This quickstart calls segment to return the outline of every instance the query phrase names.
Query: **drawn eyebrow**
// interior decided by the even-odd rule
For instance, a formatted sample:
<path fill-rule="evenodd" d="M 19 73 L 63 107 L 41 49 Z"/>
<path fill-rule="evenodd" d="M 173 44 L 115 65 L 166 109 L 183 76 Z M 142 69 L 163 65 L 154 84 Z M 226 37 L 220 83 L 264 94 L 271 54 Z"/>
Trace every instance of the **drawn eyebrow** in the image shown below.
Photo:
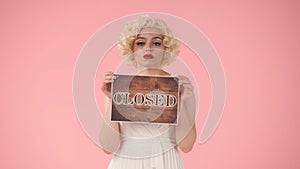
<path fill-rule="evenodd" d="M 143 37 L 138 37 L 134 40 L 142 39 L 145 40 L 147 38 Z"/>
<path fill-rule="evenodd" d="M 164 39 L 158 36 L 157 37 L 153 37 L 152 40 L 157 39 L 163 40 Z M 145 40 L 147 38 L 143 37 L 138 37 L 134 40 L 139 40 L 140 39 Z"/>
<path fill-rule="evenodd" d="M 154 39 L 158 39 L 163 40 L 163 38 L 159 37 L 154 37 L 153 39 L 152 37 L 152 41 Z"/>

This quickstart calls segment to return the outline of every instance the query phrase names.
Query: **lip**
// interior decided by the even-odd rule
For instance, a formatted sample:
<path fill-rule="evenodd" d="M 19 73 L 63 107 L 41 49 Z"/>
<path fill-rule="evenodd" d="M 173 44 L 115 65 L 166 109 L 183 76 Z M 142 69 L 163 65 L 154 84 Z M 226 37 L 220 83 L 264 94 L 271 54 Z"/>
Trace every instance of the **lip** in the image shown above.
<path fill-rule="evenodd" d="M 154 56 L 150 54 L 146 54 L 142 57 L 145 59 L 152 59 L 153 57 Z"/>

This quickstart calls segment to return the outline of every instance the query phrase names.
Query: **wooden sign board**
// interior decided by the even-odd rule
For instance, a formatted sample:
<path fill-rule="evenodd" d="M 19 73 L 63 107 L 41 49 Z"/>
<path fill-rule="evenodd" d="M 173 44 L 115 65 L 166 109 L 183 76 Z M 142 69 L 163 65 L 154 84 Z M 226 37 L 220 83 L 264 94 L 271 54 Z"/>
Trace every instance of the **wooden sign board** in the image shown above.
<path fill-rule="evenodd" d="M 177 116 L 179 108 L 179 91 L 178 78 L 170 76 L 140 76 L 124 75 L 116 74 L 115 76 L 117 77 L 114 81 L 112 85 L 112 110 L 111 121 L 139 122 L 156 123 L 177 124 Z"/>

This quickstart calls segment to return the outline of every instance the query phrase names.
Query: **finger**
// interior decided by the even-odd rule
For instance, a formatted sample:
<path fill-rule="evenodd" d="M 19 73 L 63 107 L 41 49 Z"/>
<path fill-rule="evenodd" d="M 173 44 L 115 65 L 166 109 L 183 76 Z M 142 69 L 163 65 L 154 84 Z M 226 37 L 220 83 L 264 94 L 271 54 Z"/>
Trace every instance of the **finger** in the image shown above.
<path fill-rule="evenodd" d="M 113 79 L 113 75 L 108 75 L 103 78 L 106 80 Z"/>
<path fill-rule="evenodd" d="M 183 87 L 194 88 L 192 84 L 190 83 L 185 83 L 181 85 Z"/>
<path fill-rule="evenodd" d="M 189 79 L 185 76 L 180 75 L 178 76 L 179 80 L 188 80 L 189 82 Z"/>
<path fill-rule="evenodd" d="M 101 88 L 101 89 L 105 94 L 107 90 L 107 89 L 106 85 L 102 85 Z"/>
<path fill-rule="evenodd" d="M 117 79 L 117 76 L 113 74 L 106 74 L 104 78 L 105 79 L 114 79 L 112 80 Z"/>
<path fill-rule="evenodd" d="M 183 85 L 181 89 L 183 93 L 184 92 L 193 92 L 193 86 L 191 85 Z"/>
<path fill-rule="evenodd" d="M 188 84 L 189 84 L 189 82 L 185 80 L 180 80 L 179 83 L 179 85 Z"/>
<path fill-rule="evenodd" d="M 185 78 L 181 79 L 179 79 L 179 83 L 180 85 L 185 84 L 190 84 L 191 83 L 189 79 Z"/>
<path fill-rule="evenodd" d="M 113 83 L 113 80 L 117 79 L 117 76 L 113 75 L 107 75 L 109 76 L 105 76 L 104 80 L 111 80 Z"/>
<path fill-rule="evenodd" d="M 113 83 L 113 79 L 106 79 L 102 82 L 106 84 L 109 83 Z"/>

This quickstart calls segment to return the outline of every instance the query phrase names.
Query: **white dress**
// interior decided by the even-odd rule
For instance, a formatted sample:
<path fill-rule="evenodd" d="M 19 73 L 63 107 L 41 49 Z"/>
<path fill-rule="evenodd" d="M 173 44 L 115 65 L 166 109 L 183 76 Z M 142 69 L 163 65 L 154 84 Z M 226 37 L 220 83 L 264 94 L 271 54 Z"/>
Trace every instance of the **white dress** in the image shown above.
<path fill-rule="evenodd" d="M 133 123 L 120 122 L 121 144 L 119 149 L 113 157 L 107 169 L 184 169 L 184 165 L 181 157 L 176 145 L 175 136 L 175 126 L 171 125 L 159 124 Z"/>

